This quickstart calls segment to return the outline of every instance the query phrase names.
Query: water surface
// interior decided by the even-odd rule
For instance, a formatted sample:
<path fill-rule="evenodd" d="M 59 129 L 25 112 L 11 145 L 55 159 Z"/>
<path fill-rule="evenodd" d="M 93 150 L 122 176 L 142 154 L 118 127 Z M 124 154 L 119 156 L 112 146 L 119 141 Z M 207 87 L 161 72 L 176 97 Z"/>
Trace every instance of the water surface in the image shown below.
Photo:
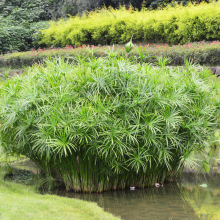
<path fill-rule="evenodd" d="M 218 173 L 207 175 L 198 175 L 189 172 L 185 172 L 177 183 L 170 183 L 158 188 L 137 189 L 134 191 L 127 190 L 123 191 L 105 192 L 101 194 L 91 193 L 93 194 L 87 194 L 68 192 L 61 190 L 54 192 L 58 195 L 72 198 L 76 198 L 87 201 L 95 202 L 106 211 L 107 211 L 126 220 L 186 220 L 184 219 L 195 220 L 199 219 L 206 220 L 220 220 L 220 174 Z M 31 170 L 33 173 L 37 173 L 37 169 L 35 165 L 27 161 L 16 163 L 15 167 L 19 169 Z M 203 187 L 199 185 L 206 183 L 208 187 Z"/>
<path fill-rule="evenodd" d="M 210 177 L 204 176 L 197 177 L 191 173 L 189 174 L 184 174 L 180 182 L 170 184 L 166 184 L 162 187 L 158 188 L 150 188 L 142 190 L 138 189 L 134 191 L 127 190 L 123 191 L 107 192 L 100 194 L 83 194 L 60 191 L 56 194 L 63 196 L 81 199 L 87 201 L 95 202 L 106 211 L 107 211 L 126 220 L 166 220 L 175 220 L 190 219 L 195 220 L 197 219 L 220 220 L 220 176 L 218 175 Z M 202 183 L 206 183 L 208 187 L 204 188 L 200 186 Z"/>

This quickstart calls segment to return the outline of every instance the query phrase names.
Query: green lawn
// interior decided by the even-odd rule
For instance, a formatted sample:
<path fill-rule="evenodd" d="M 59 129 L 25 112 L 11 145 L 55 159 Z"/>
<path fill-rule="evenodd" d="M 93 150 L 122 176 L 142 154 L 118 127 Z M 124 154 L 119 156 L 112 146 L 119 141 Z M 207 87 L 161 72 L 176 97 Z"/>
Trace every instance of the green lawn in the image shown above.
<path fill-rule="evenodd" d="M 60 220 L 58 219 L 65 220 L 82 220 L 80 219 L 86 220 L 86 219 L 90 220 L 94 219 L 95 220 L 118 220 L 119 218 L 115 217 L 109 213 L 105 212 L 95 203 L 87 202 L 76 199 L 65 198 L 53 195 L 44 195 L 38 194 L 34 191 L 34 187 L 30 186 L 22 185 L 17 183 L 5 181 L 3 179 L 3 174 L 1 171 L 1 165 L 0 167 L 0 219 L 9 220 L 35 220 L 33 219 L 40 220 Z M 17 159 L 13 157 L 7 158 L 3 155 L 0 155 L 0 166 L 1 163 L 13 161 Z"/>
<path fill-rule="evenodd" d="M 73 220 L 82 219 L 94 220 L 115 219 L 115 220 L 120 218 L 115 217 L 110 214 L 103 211 L 97 204 L 83 201 L 76 199 L 65 198 L 57 196 L 51 195 L 42 195 L 35 193 L 33 187 L 21 185 L 16 183 L 9 182 L 3 181 L 1 176 L 0 183 L 0 219 L 9 220 L 28 220 L 28 219 L 32 220 L 36 219 L 39 220 L 44 219 L 57 220 L 59 219 L 66 220 L 75 219 Z"/>

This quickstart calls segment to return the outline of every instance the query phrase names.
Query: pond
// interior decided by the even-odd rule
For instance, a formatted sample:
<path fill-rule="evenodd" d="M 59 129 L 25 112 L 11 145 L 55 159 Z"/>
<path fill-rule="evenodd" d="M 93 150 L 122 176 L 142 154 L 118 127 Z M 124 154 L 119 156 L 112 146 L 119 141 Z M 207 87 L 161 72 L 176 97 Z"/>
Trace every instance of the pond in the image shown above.
<path fill-rule="evenodd" d="M 125 220 L 175 220 L 190 219 L 194 220 L 198 219 L 207 220 L 220 220 L 220 174 L 218 173 L 207 175 L 203 174 L 199 175 L 189 172 L 184 172 L 180 180 L 176 183 L 168 183 L 163 186 L 158 188 L 154 187 L 141 190 L 142 189 L 109 192 L 105 192 L 101 194 L 96 193 L 88 194 L 68 192 L 61 190 L 54 192 L 56 195 L 79 199 L 87 201 L 95 202 L 106 211 L 120 217 Z M 37 172 L 34 164 L 27 161 L 16 163 L 15 168 L 29 170 L 35 173 Z M 206 186 L 204 188 L 200 185 Z"/>
<path fill-rule="evenodd" d="M 184 173 L 182 179 L 177 183 L 166 184 L 162 187 L 156 188 L 150 188 L 142 190 L 136 190 L 132 191 L 128 190 L 124 191 L 106 192 L 102 194 L 80 194 L 61 191 L 57 192 L 58 195 L 72 198 L 76 198 L 88 201 L 95 202 L 106 211 L 120 217 L 125 220 L 155 220 L 175 220 L 190 219 L 195 220 L 197 219 L 220 220 L 220 177 L 219 173 L 214 176 L 207 176 L 203 175 L 197 176 L 191 173 Z M 203 187 L 199 185 L 206 183 L 208 187 Z"/>

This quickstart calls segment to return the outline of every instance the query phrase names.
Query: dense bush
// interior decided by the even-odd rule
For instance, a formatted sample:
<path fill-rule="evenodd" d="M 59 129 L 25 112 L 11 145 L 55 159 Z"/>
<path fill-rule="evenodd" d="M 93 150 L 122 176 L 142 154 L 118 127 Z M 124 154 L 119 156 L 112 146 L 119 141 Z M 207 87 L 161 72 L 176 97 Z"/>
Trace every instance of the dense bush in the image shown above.
<path fill-rule="evenodd" d="M 10 21 L 7 17 L 7 19 L 2 19 L 0 22 L 1 29 L 0 30 L 0 52 L 1 52 L 5 53 L 9 51 L 26 51 L 32 49 L 34 46 L 34 42 L 36 41 L 35 45 L 38 45 L 36 40 L 37 36 L 37 32 L 39 34 L 38 30 L 48 27 L 48 23 L 46 22 L 40 22 L 32 23 L 24 22 L 22 23 Z"/>
<path fill-rule="evenodd" d="M 42 63 L 44 59 L 57 56 L 63 57 L 70 60 L 75 60 L 75 57 L 79 54 L 88 58 L 97 57 L 107 57 L 110 55 L 120 57 L 120 56 L 125 57 L 125 56 L 131 61 L 135 63 L 139 62 L 142 63 L 154 63 L 157 61 L 157 57 L 163 57 L 168 59 L 168 65 L 184 65 L 185 59 L 189 59 L 194 63 L 202 65 L 215 66 L 220 65 L 220 42 L 215 41 L 213 42 L 205 42 L 191 43 L 184 45 L 170 46 L 166 44 L 160 44 L 154 45 L 150 44 L 144 45 L 140 44 L 135 46 L 135 47 L 128 55 L 122 45 L 117 45 L 109 47 L 107 46 L 104 47 L 100 46 L 96 47 L 91 45 L 83 45 L 76 48 L 71 46 L 67 46 L 63 49 L 59 48 L 55 49 L 53 48 L 33 50 L 32 51 L 7 54 L 0 56 L 0 66 L 5 67 L 17 68 L 21 68 L 25 66 L 31 66 L 35 63 Z"/>
<path fill-rule="evenodd" d="M 41 0 L 31 0 L 27 1 L 19 0 L 5 0 L 0 3 L 0 52 L 15 51 L 23 51 L 32 49 L 34 46 L 35 39 L 37 36 L 37 31 L 46 27 L 47 27 L 47 23 L 48 17 L 45 11 L 45 6 Z M 35 32 L 35 36 L 33 35 Z"/>
<path fill-rule="evenodd" d="M 60 20 L 57 22 L 51 22 L 51 26 L 47 29 L 42 31 L 42 40 L 39 42 L 43 45 L 65 46 L 67 44 L 99 44 L 126 43 L 134 33 L 133 40 L 137 42 L 142 41 L 155 42 L 184 43 L 203 40 L 215 40 L 220 39 L 220 10 L 219 3 L 214 3 L 206 4 L 204 3 L 199 5 L 190 5 L 186 7 L 176 5 L 175 7 L 169 7 L 163 10 L 155 10 L 151 11 L 145 10 L 140 11 L 128 10 L 122 8 L 119 10 L 109 10 L 105 9 L 89 13 L 88 15 L 81 17 L 73 17 L 66 20 Z"/>
<path fill-rule="evenodd" d="M 67 2 L 69 1 L 63 0 L 4 0 L 0 5 L 0 14 L 4 17 L 9 17 L 9 16 L 16 19 L 22 19 L 26 21 L 36 22 L 41 21 L 49 20 L 52 19 L 56 19 L 60 17 L 65 17 L 71 7 L 67 6 Z"/>
<path fill-rule="evenodd" d="M 73 16 L 77 14 L 77 13 L 81 14 L 86 11 L 91 11 L 99 7 L 104 7 L 102 6 L 117 8 L 124 4 L 127 8 L 132 6 L 140 10 L 143 7 L 149 7 L 154 8 L 165 5 L 172 2 L 172 0 L 138 0 L 140 1 L 132 0 L 2 0 L 0 3 L 0 12 L 3 16 L 7 16 L 11 14 L 16 14 L 27 19 L 32 15 L 32 19 L 39 20 L 45 20 L 56 19 L 61 17 L 65 17 L 69 14 Z M 187 4 L 188 0 L 181 0 L 176 2 L 178 2 L 183 4 Z M 201 2 L 201 0 L 196 0 L 197 3 Z M 29 11 L 30 13 L 26 13 Z"/>
<path fill-rule="evenodd" d="M 37 31 L 44 28 L 48 26 L 48 22 L 44 21 L 41 21 L 41 15 L 42 11 L 40 10 L 38 11 L 35 6 L 32 2 L 29 2 L 29 7 L 24 8 L 14 7 L 9 7 L 3 8 L 0 14 L 0 52 L 15 51 L 24 51 L 33 48 L 33 44 L 37 36 Z M 35 36 L 32 34 L 36 33 Z"/>
<path fill-rule="evenodd" d="M 2 123 L 0 135 L 1 145 L 7 153 L 14 153 L 24 155 L 34 161 L 46 174 L 63 180 L 68 190 L 82 191 L 86 192 L 125 188 L 131 186 L 143 187 L 151 186 L 156 182 L 163 182 L 164 179 L 176 174 L 183 163 L 194 150 L 204 148 L 210 141 L 214 131 L 219 124 L 219 99 L 215 83 L 211 78 L 210 71 L 204 70 L 198 73 L 186 61 L 186 70 L 175 68 L 171 69 L 164 66 L 160 68 L 153 68 L 148 65 L 134 65 L 122 58 L 93 58 L 87 63 L 83 57 L 78 57 L 78 65 L 67 64 L 61 58 L 49 61 L 43 66 L 35 66 L 25 75 L 8 80 L 0 88 L 0 119 Z"/>

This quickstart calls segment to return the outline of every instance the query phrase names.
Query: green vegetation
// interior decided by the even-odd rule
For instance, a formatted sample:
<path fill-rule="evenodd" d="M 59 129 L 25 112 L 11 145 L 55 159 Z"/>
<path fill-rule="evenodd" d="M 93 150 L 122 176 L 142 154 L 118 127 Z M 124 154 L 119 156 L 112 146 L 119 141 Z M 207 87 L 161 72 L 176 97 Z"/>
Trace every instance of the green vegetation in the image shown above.
<path fill-rule="evenodd" d="M 214 66 L 220 65 L 220 41 L 215 41 L 211 42 L 206 42 L 190 43 L 183 45 L 170 46 L 167 44 L 156 44 L 158 45 L 150 44 L 143 45 L 141 44 L 135 45 L 135 47 L 128 55 L 123 46 L 119 45 L 115 45 L 108 47 L 88 45 L 84 45 L 77 47 L 67 46 L 63 49 L 59 48 L 54 49 L 54 48 L 43 49 L 33 50 L 32 51 L 7 54 L 0 56 L 0 66 L 7 67 L 16 68 L 20 68 L 26 66 L 31 66 L 35 63 L 42 63 L 44 59 L 47 59 L 52 57 L 61 56 L 69 60 L 73 61 L 78 56 L 82 56 L 86 59 L 92 58 L 93 56 L 97 57 L 119 56 L 126 57 L 131 61 L 135 63 L 153 63 L 157 62 L 157 56 L 163 57 L 168 59 L 168 65 L 184 65 L 185 59 L 189 59 L 194 63 L 202 65 Z"/>
<path fill-rule="evenodd" d="M 11 219 L 21 220 L 25 219 L 30 220 L 35 219 L 39 220 L 50 219 L 57 220 L 72 219 L 76 220 L 81 219 L 108 220 L 119 219 L 116 217 L 114 217 L 110 214 L 105 212 L 99 207 L 95 203 L 87 202 L 76 199 L 64 198 L 56 196 L 50 195 L 44 195 L 36 194 L 32 186 L 26 186 L 11 182 L 3 181 L 1 173 L 0 176 L 0 218 L 6 220 L 13 220 Z"/>
<path fill-rule="evenodd" d="M 10 51 L 21 51 L 28 50 L 33 47 L 33 44 L 37 35 L 35 36 L 32 34 L 38 34 L 37 30 L 44 28 L 48 26 L 48 22 L 44 21 L 43 11 L 43 7 L 40 0 L 32 0 L 28 1 L 18 0 L 3 0 L 0 4 L 0 52 L 4 53 Z"/>
<path fill-rule="evenodd" d="M 177 5 L 174 7 L 168 7 L 161 10 L 155 10 L 151 11 L 147 10 L 137 11 L 130 9 L 121 8 L 117 10 L 113 9 L 104 9 L 93 12 L 81 17 L 76 16 L 72 17 L 67 20 L 62 19 L 57 22 L 51 22 L 50 27 L 46 29 L 42 30 L 40 45 L 55 46 L 59 46 L 85 44 L 102 44 L 123 43 L 127 43 L 133 34 L 134 34 L 133 38 L 134 42 L 162 42 L 176 44 L 181 43 L 185 43 L 204 40 L 219 40 L 220 12 L 219 2 L 214 2 L 209 4 L 203 3 L 196 5 L 190 5 L 186 7 Z"/>
<path fill-rule="evenodd" d="M 15 173 L 15 171 L 9 166 L 7 164 L 12 162 L 18 160 L 18 158 L 13 156 L 7 157 L 1 151 L 1 146 L 0 149 L 0 219 L 10 220 L 14 219 L 21 220 L 25 219 L 30 220 L 35 219 L 39 220 L 50 219 L 72 219 L 77 220 L 84 219 L 82 220 L 88 219 L 113 220 L 120 219 L 104 211 L 94 203 L 82 201 L 77 199 L 64 198 L 52 195 L 44 195 L 36 193 L 35 189 L 37 185 L 33 185 L 33 183 L 36 184 L 36 176 L 34 180 L 30 173 L 25 177 L 20 174 L 26 171 L 19 171 L 19 172 L 20 178 L 13 180 L 16 182 L 8 181 L 3 180 L 8 174 Z M 19 184 L 19 182 L 23 184 Z"/>
<path fill-rule="evenodd" d="M 2 153 L 2 149 L 0 146 L 0 165 L 1 163 L 12 162 L 20 160 L 17 156 L 8 156 Z"/>
<path fill-rule="evenodd" d="M 219 19 L 219 3 L 202 4 L 194 6 L 189 4 L 189 7 L 178 6 L 172 3 L 173 7 L 150 11 L 145 7 L 160 5 L 164 2 L 159 0 L 153 1 L 131 1 L 93 1 L 83 0 L 79 1 L 55 0 L 33 0 L 27 1 L 15 0 L 9 1 L 5 0 L 0 3 L 0 52 L 5 53 L 9 51 L 24 51 L 46 45 L 63 46 L 67 44 L 77 44 L 81 43 L 92 44 L 126 43 L 134 32 L 134 41 L 154 42 L 187 43 L 190 41 L 211 40 L 219 40 L 218 33 L 220 24 Z M 41 34 L 40 30 L 47 28 L 49 24 L 47 20 L 61 18 L 65 19 L 58 22 L 52 23 L 51 27 Z M 95 8 L 104 5 L 108 7 L 118 8 L 122 2 L 125 6 L 115 10 L 110 8 L 108 9 L 95 10 Z M 78 12 L 80 17 L 76 16 L 66 20 L 67 15 L 76 15 Z M 131 5 L 132 5 L 142 11 L 135 10 Z M 41 36 L 43 37 L 40 43 Z"/>
<path fill-rule="evenodd" d="M 35 193 L 34 186 L 44 191 L 55 186 L 65 185 L 67 191 L 84 192 L 100 192 L 128 188 L 132 186 L 143 188 L 178 177 L 184 167 L 196 168 L 195 161 L 198 151 L 202 157 L 199 166 L 209 173 L 211 167 L 217 170 L 218 166 L 220 91 L 219 83 L 209 70 L 195 65 L 220 65 L 220 45 L 219 41 L 220 13 L 219 2 L 192 4 L 184 7 L 173 2 L 169 6 L 149 11 L 146 6 L 156 7 L 164 4 L 163 0 L 138 1 L 130 0 L 81 0 L 77 1 L 61 0 L 2 0 L 0 4 L 0 166 L 0 219 L 119 219 L 106 213 L 95 204 L 82 201 Z M 25 179 L 8 165 L 19 158 L 29 158 L 40 170 L 40 174 L 35 180 L 35 175 L 29 171 L 23 171 Z M 17 72 L 10 69 L 23 67 L 27 70 L 23 75 L 12 77 Z M 203 213 L 192 201 L 199 216 Z M 167 67 L 166 65 L 184 65 L 184 67 Z M 7 176 L 3 174 L 3 168 L 8 169 Z M 117 44 L 112 46 L 100 46 L 106 44 Z M 67 18 L 67 14 L 78 16 Z M 131 43 L 131 35 L 136 45 Z M 106 4 L 104 8 L 95 8 Z M 36 49 L 51 46 L 47 49 Z M 48 22 L 60 18 L 61 20 Z M 154 46 L 154 42 L 161 43 Z"/>
<path fill-rule="evenodd" d="M 112 56 L 108 58 L 97 58 L 93 57 L 88 61 L 82 57 L 78 56 L 76 65 L 70 64 L 62 59 L 52 59 L 43 65 L 35 65 L 25 75 L 8 80 L 0 89 L 0 106 L 2 124 L 1 131 L 1 144 L 6 153 L 14 153 L 25 156 L 35 162 L 47 176 L 62 180 L 65 184 L 67 190 L 71 190 L 87 192 L 115 189 L 123 189 L 133 185 L 140 187 L 152 186 L 156 182 L 163 182 L 165 178 L 174 178 L 184 163 L 193 151 L 204 149 L 210 141 L 214 140 L 214 131 L 219 125 L 219 99 L 217 84 L 209 70 L 203 69 L 198 73 L 186 60 L 185 69 L 165 67 L 166 60 L 158 59 L 158 65 L 162 68 L 155 68 L 146 64 L 132 64 L 129 60 Z"/>

